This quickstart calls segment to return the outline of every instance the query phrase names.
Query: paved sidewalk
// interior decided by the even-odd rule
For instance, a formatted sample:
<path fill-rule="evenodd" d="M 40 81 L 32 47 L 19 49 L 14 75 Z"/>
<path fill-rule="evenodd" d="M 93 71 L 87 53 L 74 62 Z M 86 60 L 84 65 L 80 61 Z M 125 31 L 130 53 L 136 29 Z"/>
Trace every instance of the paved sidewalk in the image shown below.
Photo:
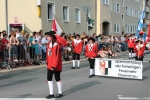
<path fill-rule="evenodd" d="M 33 65 L 31 66 L 24 66 L 10 69 L 0 69 L 0 74 L 4 73 L 8 73 L 16 71 L 25 70 L 37 69 L 42 68 L 46 68 L 46 65 Z M 63 61 L 62 63 L 63 65 L 67 64 L 72 63 L 72 58 L 70 55 L 70 61 Z M 86 61 L 87 60 L 85 56 L 83 55 L 82 54 L 80 58 L 82 63 L 82 61 Z M 119 52 L 118 55 L 119 56 L 124 54 L 128 52 L 129 51 L 124 51 L 126 52 Z"/>

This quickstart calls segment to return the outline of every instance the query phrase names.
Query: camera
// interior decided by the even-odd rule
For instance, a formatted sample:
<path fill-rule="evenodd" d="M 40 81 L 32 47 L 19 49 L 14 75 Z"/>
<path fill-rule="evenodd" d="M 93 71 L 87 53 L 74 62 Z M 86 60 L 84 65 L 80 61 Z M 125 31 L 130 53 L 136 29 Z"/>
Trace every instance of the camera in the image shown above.
<path fill-rule="evenodd" d="M 37 42 L 37 40 L 34 41 Z"/>

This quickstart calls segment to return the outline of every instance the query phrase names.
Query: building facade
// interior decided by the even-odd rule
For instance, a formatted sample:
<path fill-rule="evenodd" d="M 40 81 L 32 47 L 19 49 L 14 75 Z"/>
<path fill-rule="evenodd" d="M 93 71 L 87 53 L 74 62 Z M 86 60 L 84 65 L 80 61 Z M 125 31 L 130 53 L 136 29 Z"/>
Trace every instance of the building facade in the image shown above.
<path fill-rule="evenodd" d="M 21 30 L 25 30 L 29 32 L 38 31 L 42 29 L 45 32 L 50 31 L 52 26 L 53 15 L 55 15 L 60 25 L 66 34 L 71 34 L 75 33 L 78 34 L 82 34 L 82 32 L 89 33 L 90 37 L 93 33 L 109 35 L 117 34 L 121 35 L 123 33 L 135 33 L 142 8 L 142 0 L 0 0 L 0 14 L 1 18 L 0 31 L 4 30 L 8 30 L 8 34 L 13 28 L 17 27 Z M 88 17 L 94 19 L 95 21 L 95 25 L 94 25 L 92 30 L 88 31 L 87 30 L 86 20 L 87 18 L 87 11 L 85 10 L 85 6 L 87 6 L 87 7 L 91 6 L 90 13 L 89 11 Z M 146 23 L 147 27 L 148 27 L 150 16 L 149 14 L 150 8 L 149 9 L 150 2 L 149 0 L 145 0 L 146 4 Z"/>
<path fill-rule="evenodd" d="M 85 6 L 91 6 L 91 8 L 90 12 L 88 16 L 93 19 L 96 20 L 96 16 L 95 9 L 96 9 L 95 4 L 95 0 L 4 0 L 0 0 L 0 9 L 1 9 L 0 13 L 1 19 L 0 30 L 7 30 L 6 25 L 8 28 L 8 33 L 15 27 L 19 28 L 21 30 L 23 29 L 29 32 L 38 31 L 42 29 L 44 32 L 52 30 L 51 29 L 52 25 L 53 15 L 55 15 L 60 25 L 66 34 L 74 34 L 72 33 L 81 34 L 83 32 L 87 33 L 86 18 L 86 11 L 82 8 Z M 89 30 L 89 35 L 92 35 L 94 32 L 95 34 L 96 24 L 90 32 Z M 7 26 L 6 22 L 7 23 L 9 24 Z M 7 11 L 7 15 L 6 13 Z"/>
<path fill-rule="evenodd" d="M 139 18 L 142 11 L 142 7 L 143 3 L 142 0 L 101 0 L 101 11 L 100 9 L 101 15 L 101 33 L 108 35 L 112 34 L 113 35 L 127 33 L 135 33 L 138 23 Z M 146 25 L 150 24 L 149 23 L 149 0 L 145 0 L 146 4 Z"/>

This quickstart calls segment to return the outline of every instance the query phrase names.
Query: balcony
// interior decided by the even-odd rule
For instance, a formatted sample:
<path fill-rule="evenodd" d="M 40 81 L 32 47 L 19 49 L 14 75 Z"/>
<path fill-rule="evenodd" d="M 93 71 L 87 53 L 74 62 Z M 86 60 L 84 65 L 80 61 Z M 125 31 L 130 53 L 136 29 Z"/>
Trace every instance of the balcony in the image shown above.
<path fill-rule="evenodd" d="M 149 25 L 149 19 L 146 19 L 146 25 Z"/>
<path fill-rule="evenodd" d="M 149 12 L 149 8 L 150 10 L 149 6 L 146 6 L 146 12 Z"/>

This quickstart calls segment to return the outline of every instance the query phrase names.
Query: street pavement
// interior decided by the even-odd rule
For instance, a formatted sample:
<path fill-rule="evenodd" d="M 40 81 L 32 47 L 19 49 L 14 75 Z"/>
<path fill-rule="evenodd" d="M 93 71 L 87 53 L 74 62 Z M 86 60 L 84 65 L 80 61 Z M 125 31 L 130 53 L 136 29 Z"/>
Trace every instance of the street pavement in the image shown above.
<path fill-rule="evenodd" d="M 88 61 L 85 61 L 81 62 L 81 68 L 79 69 L 71 69 L 72 65 L 72 63 L 63 65 L 63 70 L 61 74 L 62 81 L 63 85 L 63 92 L 64 96 L 61 98 L 55 100 L 150 100 L 150 63 L 148 62 L 150 59 L 150 54 L 146 54 L 144 60 L 143 79 L 141 80 L 125 79 L 108 77 L 104 77 L 96 76 L 92 78 L 88 78 L 89 74 L 89 65 Z M 40 68 L 32 69 L 28 69 L 18 70 L 7 73 L 1 73 L 0 76 L 0 98 L 24 98 L 19 100 L 34 100 L 36 98 L 41 98 L 38 100 L 45 100 L 44 98 L 49 92 L 47 83 L 46 78 L 46 70 L 45 66 Z M 128 59 L 128 52 L 120 54 L 117 58 L 113 58 L 116 59 Z M 56 95 L 57 91 L 57 85 L 54 79 L 54 92 Z M 10 100 L 8 99 L 0 99 L 1 100 Z M 54 100 L 56 99 L 51 99 Z"/>

